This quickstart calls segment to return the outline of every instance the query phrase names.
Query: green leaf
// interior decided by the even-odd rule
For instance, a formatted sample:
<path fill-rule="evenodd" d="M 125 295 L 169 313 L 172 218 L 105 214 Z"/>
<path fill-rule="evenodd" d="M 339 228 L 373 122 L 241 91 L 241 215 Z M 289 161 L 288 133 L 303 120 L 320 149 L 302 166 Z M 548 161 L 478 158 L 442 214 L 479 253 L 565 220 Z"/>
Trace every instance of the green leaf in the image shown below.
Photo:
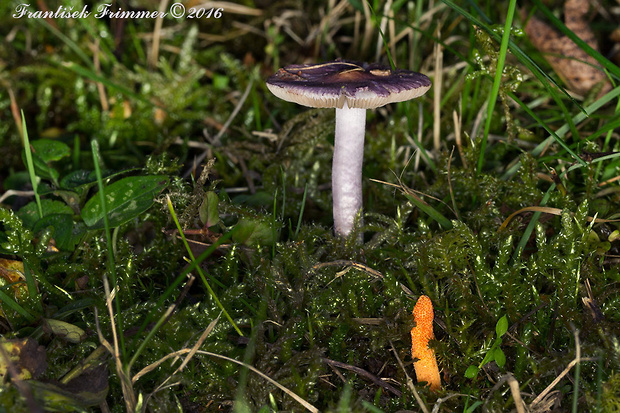
<path fill-rule="evenodd" d="M 30 143 L 33 150 L 33 154 L 45 163 L 56 161 L 69 156 L 71 152 L 69 147 L 62 142 L 48 139 L 39 139 Z"/>
<path fill-rule="evenodd" d="M 79 187 L 87 188 L 97 184 L 97 179 L 95 171 L 83 170 L 76 170 L 65 176 L 60 182 L 61 188 L 66 189 L 73 190 Z M 113 177 L 133 171 L 135 168 L 121 171 L 105 170 L 102 171 L 102 176 L 104 179 Z"/>
<path fill-rule="evenodd" d="M 484 403 L 480 401 L 476 401 L 468 408 L 463 412 L 466 413 L 473 413 L 477 407 L 478 407 L 484 404 Z"/>
<path fill-rule="evenodd" d="M 45 319 L 44 328 L 48 329 L 55 335 L 68 342 L 76 344 L 80 342 L 86 338 L 86 332 L 82 329 L 72 324 L 68 323 L 64 321 L 53 319 Z"/>
<path fill-rule="evenodd" d="M 17 213 L 18 217 L 22 220 L 25 226 L 36 233 L 50 227 L 53 229 L 53 235 L 57 247 L 66 251 L 72 251 L 81 238 L 85 231 L 85 226 L 80 222 L 76 223 L 73 219 L 74 213 L 73 209 L 64 203 L 56 200 L 45 199 L 41 200 L 43 216 L 40 219 L 36 202 L 32 202 L 20 209 Z"/>
<path fill-rule="evenodd" d="M 62 319 L 72 314 L 85 309 L 93 306 L 97 304 L 97 302 L 94 298 L 88 297 L 89 298 L 84 298 L 73 301 L 71 301 L 63 307 L 54 313 L 53 316 L 56 319 Z"/>
<path fill-rule="evenodd" d="M 216 193 L 212 191 L 206 192 L 202 203 L 199 209 L 199 215 L 201 221 L 207 228 L 217 224 L 219 221 L 219 214 L 218 207 L 219 199 Z"/>
<path fill-rule="evenodd" d="M 35 202 L 31 202 L 20 209 L 16 214 L 22 221 L 27 228 L 33 229 L 40 219 L 37 205 Z M 60 201 L 47 199 L 43 199 L 41 202 L 43 217 L 55 214 L 68 214 L 69 216 L 73 215 L 73 210 L 66 204 Z"/>
<path fill-rule="evenodd" d="M 86 184 L 92 184 L 96 183 L 96 176 L 94 171 L 82 170 L 75 170 L 70 173 L 62 178 L 60 182 L 60 186 L 64 189 L 73 189 Z"/>
<path fill-rule="evenodd" d="M 48 139 L 39 139 L 41 140 L 33 141 L 29 144 L 32 149 L 32 158 L 36 175 L 43 178 L 52 180 L 56 182 L 59 176 L 59 172 L 51 166 L 52 162 L 59 160 L 70 155 L 70 150 L 68 146 L 61 142 Z M 22 156 L 26 156 L 25 151 Z"/>
<path fill-rule="evenodd" d="M 86 226 L 81 222 L 74 222 L 72 214 L 51 214 L 45 216 L 35 224 L 33 231 L 36 232 L 49 227 L 53 228 L 53 237 L 58 248 L 65 251 L 73 251 L 78 242 L 86 231 Z"/>
<path fill-rule="evenodd" d="M 167 176 L 156 175 L 158 176 L 136 176 L 124 178 L 112 184 L 105 188 L 106 210 L 107 208 L 109 222 L 111 227 L 116 227 L 138 216 L 152 206 L 154 196 L 166 187 L 169 180 Z M 99 194 L 96 194 L 88 200 L 82 211 L 82 217 L 86 225 L 92 229 L 100 229 L 104 227 L 103 217 L 103 210 Z"/>
<path fill-rule="evenodd" d="M 470 365 L 467 369 L 465 373 L 465 377 L 471 379 L 475 378 L 476 377 L 479 370 L 478 367 L 474 366 L 475 365 Z"/>
<path fill-rule="evenodd" d="M 257 220 L 245 219 L 246 218 L 240 220 L 235 227 L 237 230 L 232 238 L 234 242 L 241 243 L 248 245 L 254 245 L 258 244 L 262 246 L 267 246 L 272 245 L 274 241 L 272 228 L 270 224 L 264 223 Z"/>
<path fill-rule="evenodd" d="M 499 319 L 496 325 L 496 333 L 498 338 L 501 337 L 507 332 L 508 328 L 508 321 L 506 316 L 505 315 Z"/>
<path fill-rule="evenodd" d="M 501 368 L 505 365 L 506 361 L 506 358 L 504 352 L 500 349 L 502 348 L 497 347 L 494 351 L 494 359 L 497 365 Z"/>

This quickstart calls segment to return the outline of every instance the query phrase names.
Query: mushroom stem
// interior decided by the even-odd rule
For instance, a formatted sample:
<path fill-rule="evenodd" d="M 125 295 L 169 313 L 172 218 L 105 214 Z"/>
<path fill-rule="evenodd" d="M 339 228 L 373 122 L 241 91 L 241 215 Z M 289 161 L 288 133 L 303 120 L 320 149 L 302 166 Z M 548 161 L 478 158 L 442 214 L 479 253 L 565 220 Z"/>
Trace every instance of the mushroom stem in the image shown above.
<path fill-rule="evenodd" d="M 362 171 L 366 113 L 366 109 L 354 108 L 349 108 L 345 102 L 343 108 L 336 108 L 336 120 L 334 149 L 332 173 L 333 211 L 335 234 L 346 237 L 352 230 L 356 216 L 362 208 Z"/>

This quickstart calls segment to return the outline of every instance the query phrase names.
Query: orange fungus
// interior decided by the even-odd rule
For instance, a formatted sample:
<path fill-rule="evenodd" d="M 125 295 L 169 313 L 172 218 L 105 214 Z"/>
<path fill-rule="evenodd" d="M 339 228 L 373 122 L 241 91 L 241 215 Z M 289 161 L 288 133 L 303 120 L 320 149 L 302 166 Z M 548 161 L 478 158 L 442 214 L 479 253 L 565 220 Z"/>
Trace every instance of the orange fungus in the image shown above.
<path fill-rule="evenodd" d="M 422 295 L 418 300 L 413 311 L 414 320 L 417 325 L 411 330 L 412 346 L 412 356 L 414 360 L 414 366 L 418 382 L 426 382 L 433 391 L 438 390 L 441 386 L 439 371 L 435 355 L 434 350 L 429 347 L 429 341 L 434 338 L 433 329 L 433 321 L 434 315 L 432 303 L 428 296 Z"/>

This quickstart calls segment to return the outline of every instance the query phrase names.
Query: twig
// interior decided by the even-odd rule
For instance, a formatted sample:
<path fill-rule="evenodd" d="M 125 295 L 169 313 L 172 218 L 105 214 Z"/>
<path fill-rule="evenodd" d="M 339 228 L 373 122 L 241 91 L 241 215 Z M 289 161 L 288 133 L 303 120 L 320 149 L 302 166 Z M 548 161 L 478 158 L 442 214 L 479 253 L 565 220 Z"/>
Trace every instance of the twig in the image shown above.
<path fill-rule="evenodd" d="M 395 396 L 399 397 L 403 394 L 399 390 L 390 385 L 386 382 L 380 378 L 365 370 L 359 367 L 326 358 L 321 358 L 321 361 L 331 366 L 336 367 L 342 368 L 353 372 L 371 381 L 376 385 L 381 387 L 395 395 Z"/>
<path fill-rule="evenodd" d="M 310 269 L 313 271 L 329 266 L 338 266 L 345 265 L 362 271 L 368 274 L 378 278 L 384 278 L 384 275 L 378 271 L 371 268 L 363 264 L 354 261 L 348 260 L 337 260 L 332 262 L 320 263 L 315 265 Z"/>
<path fill-rule="evenodd" d="M 31 191 L 24 191 L 14 190 L 10 189 L 10 190 L 5 191 L 5 193 L 0 196 L 0 203 L 1 203 L 6 199 L 11 196 L 21 196 L 25 197 L 28 196 L 32 196 L 34 195 L 34 191 L 30 190 Z"/>

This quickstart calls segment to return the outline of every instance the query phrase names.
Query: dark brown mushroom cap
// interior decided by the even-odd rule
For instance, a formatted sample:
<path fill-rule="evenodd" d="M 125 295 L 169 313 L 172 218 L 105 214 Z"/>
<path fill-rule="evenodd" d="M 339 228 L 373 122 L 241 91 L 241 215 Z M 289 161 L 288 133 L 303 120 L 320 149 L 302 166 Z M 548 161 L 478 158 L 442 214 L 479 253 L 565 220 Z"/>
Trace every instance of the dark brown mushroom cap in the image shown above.
<path fill-rule="evenodd" d="M 375 108 L 391 103 L 409 100 L 423 95 L 431 86 L 430 79 L 425 75 L 410 71 L 390 68 L 379 64 L 361 64 L 353 62 L 339 60 L 315 65 L 291 65 L 281 69 L 267 80 L 267 86 L 272 93 L 283 100 L 294 102 L 305 106 L 323 108 L 342 108 L 346 101 L 348 108 Z"/>

